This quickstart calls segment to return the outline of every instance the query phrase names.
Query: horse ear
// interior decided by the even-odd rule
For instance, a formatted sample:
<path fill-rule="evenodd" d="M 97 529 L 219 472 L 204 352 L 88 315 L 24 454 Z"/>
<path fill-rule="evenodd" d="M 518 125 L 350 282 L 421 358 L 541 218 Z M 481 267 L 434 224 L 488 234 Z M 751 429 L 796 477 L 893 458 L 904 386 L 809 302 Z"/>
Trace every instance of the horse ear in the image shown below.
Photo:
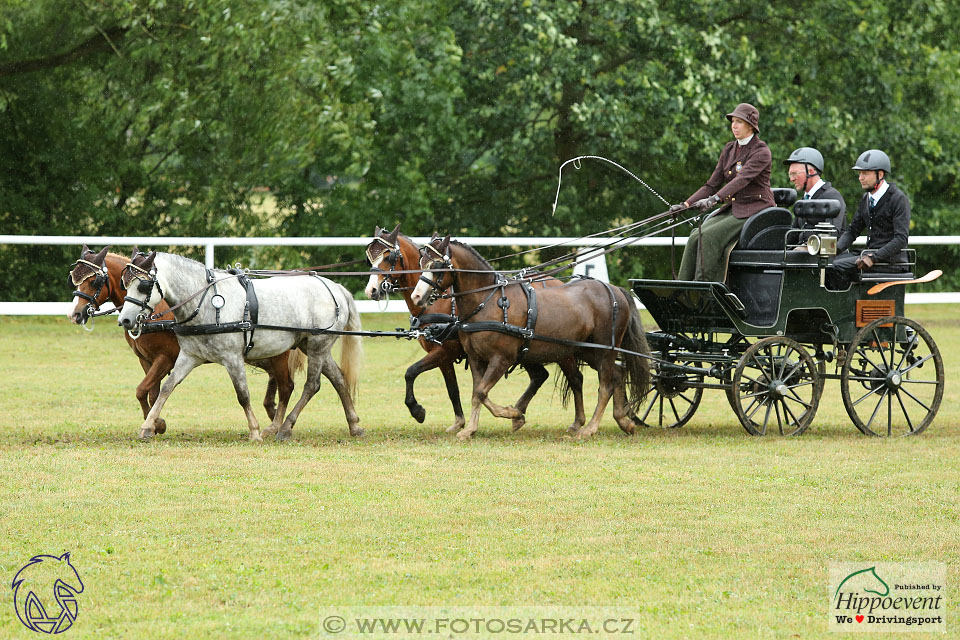
<path fill-rule="evenodd" d="M 447 255 L 449 247 L 450 241 L 450 237 L 451 236 L 447 235 L 440 244 L 438 248 L 439 252 L 444 255 Z"/>
<path fill-rule="evenodd" d="M 130 261 L 134 261 L 139 254 L 140 252 L 138 246 L 135 245 L 132 250 Z"/>
<path fill-rule="evenodd" d="M 145 271 L 149 271 L 153 266 L 156 255 L 156 251 L 152 251 L 143 262 L 139 266 Z"/>
<path fill-rule="evenodd" d="M 390 232 L 389 236 L 387 237 L 387 241 L 391 244 L 396 244 L 396 241 L 399 234 L 400 224 L 398 223 L 394 229 L 394 230 Z"/>
<path fill-rule="evenodd" d="M 434 231 L 429 241 L 429 243 L 431 243 L 439 238 L 438 234 L 435 232 Z"/>
<path fill-rule="evenodd" d="M 103 266 L 105 258 L 110 246 L 108 245 L 103 248 L 95 257 L 91 259 L 91 262 L 99 266 Z"/>
<path fill-rule="evenodd" d="M 81 258 L 87 254 L 89 253 L 93 253 L 86 244 L 83 244 L 82 247 L 81 254 Z"/>
<path fill-rule="evenodd" d="M 373 236 L 375 238 L 379 237 L 381 234 L 383 230 L 378 226 L 380 225 L 375 225 L 375 230 Z"/>

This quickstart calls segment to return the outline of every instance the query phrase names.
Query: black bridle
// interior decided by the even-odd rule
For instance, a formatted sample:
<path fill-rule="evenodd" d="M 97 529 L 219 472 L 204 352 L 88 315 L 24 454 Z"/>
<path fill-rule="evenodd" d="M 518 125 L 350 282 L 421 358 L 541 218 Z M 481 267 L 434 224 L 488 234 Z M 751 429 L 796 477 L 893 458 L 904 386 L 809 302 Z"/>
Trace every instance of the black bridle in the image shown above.
<path fill-rule="evenodd" d="M 108 269 L 103 265 L 98 265 L 81 258 L 75 262 L 73 267 L 68 275 L 68 285 L 75 287 L 72 295 L 88 302 L 81 311 L 81 322 L 85 323 L 89 318 L 105 314 L 98 314 L 99 308 L 99 299 L 105 285 L 107 290 L 107 298 L 111 293 Z M 92 284 L 95 292 L 91 295 L 79 290 L 79 286 L 91 277 L 95 279 Z M 74 273 L 80 267 L 91 268 L 90 272 L 82 276 Z"/>
<path fill-rule="evenodd" d="M 404 290 L 394 271 L 399 264 L 400 271 L 406 271 L 404 263 L 403 254 L 400 248 L 399 243 L 392 245 L 381 237 L 376 237 L 366 251 L 366 257 L 370 267 L 370 273 L 383 276 L 378 288 L 382 294 L 387 295 L 391 293 Z M 374 254 L 372 250 L 376 243 L 381 243 L 385 247 L 378 253 Z M 384 261 L 390 266 L 386 271 L 378 266 Z"/>
<path fill-rule="evenodd" d="M 154 307 L 149 305 L 149 300 L 152 295 L 154 287 L 156 287 L 162 300 L 164 294 L 157 279 L 156 270 L 149 272 L 131 262 L 124 266 L 121 277 L 121 283 L 128 292 L 124 298 L 124 302 L 131 302 L 142 309 L 140 316 L 145 316 L 154 311 Z M 145 297 L 142 300 L 129 295 L 129 288 L 133 281 L 137 279 L 137 292 Z"/>
<path fill-rule="evenodd" d="M 428 300 L 428 305 L 434 304 L 438 298 L 446 288 L 441 282 L 444 273 L 448 273 L 454 269 L 449 257 L 441 253 L 429 243 L 420 248 L 420 266 L 422 273 L 418 279 L 431 287 L 431 291 Z M 436 272 L 440 272 L 440 278 L 434 280 L 427 276 L 428 272 L 431 273 Z M 427 251 L 428 249 L 434 253 L 435 257 L 429 257 Z M 425 265 L 425 263 L 429 258 L 430 262 Z"/>

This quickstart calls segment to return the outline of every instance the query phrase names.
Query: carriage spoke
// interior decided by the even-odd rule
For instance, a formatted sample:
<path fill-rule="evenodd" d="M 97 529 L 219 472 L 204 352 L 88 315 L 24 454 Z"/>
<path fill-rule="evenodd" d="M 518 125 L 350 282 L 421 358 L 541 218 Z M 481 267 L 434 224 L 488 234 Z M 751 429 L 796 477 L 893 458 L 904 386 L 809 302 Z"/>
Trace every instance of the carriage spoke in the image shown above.
<path fill-rule="evenodd" d="M 929 360 L 933 358 L 933 354 L 924 357 L 900 372 L 903 374 L 907 373 L 916 368 L 920 367 Z"/>
<path fill-rule="evenodd" d="M 928 411 L 931 411 L 931 408 L 918 398 L 911 393 L 905 388 L 901 387 L 900 390 L 906 395 L 916 402 L 918 404 Z"/>
<path fill-rule="evenodd" d="M 669 403 L 675 419 L 678 422 L 680 419 L 680 414 L 677 409 L 673 398 L 668 398 Z"/>
<path fill-rule="evenodd" d="M 794 424 L 800 427 L 801 420 L 797 418 L 795 414 L 791 411 L 784 398 L 783 405 L 785 418 L 788 413 Z M 808 407 L 809 409 L 809 405 L 803 405 Z"/>
<path fill-rule="evenodd" d="M 875 343 L 877 346 L 876 351 L 880 356 L 883 363 L 885 369 L 889 369 L 890 365 L 887 361 L 884 352 L 883 346 L 883 342 L 880 338 L 875 327 L 872 333 L 874 338 Z"/>
<path fill-rule="evenodd" d="M 880 397 L 867 423 L 868 429 L 873 423 L 873 421 L 881 407 L 883 402 L 883 399 L 887 394 L 885 389 L 884 392 Z"/>
<path fill-rule="evenodd" d="M 915 429 L 899 393 L 898 392 L 897 397 L 898 403 L 901 409 L 901 411 L 908 425 L 910 432 L 913 433 Z"/>
<path fill-rule="evenodd" d="M 781 436 L 784 435 L 783 425 L 783 421 L 781 420 L 780 407 L 780 402 L 774 403 L 774 408 L 777 420 L 779 432 Z"/>

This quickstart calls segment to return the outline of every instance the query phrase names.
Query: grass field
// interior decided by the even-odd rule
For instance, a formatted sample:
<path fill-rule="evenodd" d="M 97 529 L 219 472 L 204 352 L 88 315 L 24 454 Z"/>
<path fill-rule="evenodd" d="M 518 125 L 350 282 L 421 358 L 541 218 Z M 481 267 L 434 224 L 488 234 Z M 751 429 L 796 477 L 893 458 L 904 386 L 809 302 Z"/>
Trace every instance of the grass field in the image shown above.
<path fill-rule="evenodd" d="M 143 374 L 112 319 L 102 319 L 92 334 L 54 318 L 0 318 L 0 577 L 6 586 L 32 555 L 69 553 L 86 586 L 69 638 L 317 638 L 321 609 L 341 605 L 612 606 L 636 612 L 638 637 L 826 637 L 829 563 L 859 561 L 934 561 L 948 564 L 948 632 L 956 634 L 956 568 L 960 559 L 960 407 L 955 389 L 960 376 L 960 323 L 955 306 L 915 306 L 906 311 L 930 330 L 945 357 L 947 387 L 939 417 L 922 436 L 890 440 L 865 438 L 850 424 L 840 402 L 838 385 L 830 382 L 813 427 L 802 438 L 750 438 L 737 422 L 721 393 L 709 390 L 696 417 L 680 430 L 645 429 L 630 437 L 621 434 L 609 412 L 596 437 L 583 443 L 563 437 L 571 418 L 549 381 L 529 408 L 527 426 L 512 434 L 508 422 L 483 414 L 478 435 L 465 445 L 443 431 L 452 418 L 439 373 L 423 375 L 417 392 L 428 413 L 423 426 L 411 420 L 402 402 L 403 370 L 421 354 L 415 343 L 390 339 L 368 340 L 358 410 L 367 436 L 352 440 L 329 383 L 305 410 L 289 443 L 248 444 L 246 424 L 224 369 L 201 366 L 180 386 L 166 406 L 167 433 L 147 443 L 135 439 L 142 418 L 132 391 Z M 0 606 L 0 638 L 34 637 L 17 619 L 9 589 Z M 518 396 L 526 378 L 519 371 L 492 392 L 504 404 Z M 388 329 L 406 324 L 401 316 L 364 316 L 365 328 Z M 259 404 L 267 378 L 250 370 L 253 392 Z M 587 373 L 588 409 L 595 399 L 595 374 Z M 469 407 L 468 374 L 461 373 L 462 400 Z"/>

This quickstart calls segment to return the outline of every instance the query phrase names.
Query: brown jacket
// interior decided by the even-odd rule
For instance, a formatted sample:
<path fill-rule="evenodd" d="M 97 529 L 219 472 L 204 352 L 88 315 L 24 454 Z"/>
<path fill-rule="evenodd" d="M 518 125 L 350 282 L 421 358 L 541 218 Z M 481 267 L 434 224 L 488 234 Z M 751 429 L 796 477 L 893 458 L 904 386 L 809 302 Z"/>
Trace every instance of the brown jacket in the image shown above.
<path fill-rule="evenodd" d="M 690 205 L 700 199 L 716 194 L 726 206 L 732 206 L 732 215 L 739 219 L 747 218 L 765 208 L 774 206 L 774 200 L 770 184 L 771 162 L 771 153 L 767 145 L 755 134 L 751 140 L 738 151 L 739 143 L 735 140 L 725 145 L 713 174 L 703 186 L 686 200 Z"/>

